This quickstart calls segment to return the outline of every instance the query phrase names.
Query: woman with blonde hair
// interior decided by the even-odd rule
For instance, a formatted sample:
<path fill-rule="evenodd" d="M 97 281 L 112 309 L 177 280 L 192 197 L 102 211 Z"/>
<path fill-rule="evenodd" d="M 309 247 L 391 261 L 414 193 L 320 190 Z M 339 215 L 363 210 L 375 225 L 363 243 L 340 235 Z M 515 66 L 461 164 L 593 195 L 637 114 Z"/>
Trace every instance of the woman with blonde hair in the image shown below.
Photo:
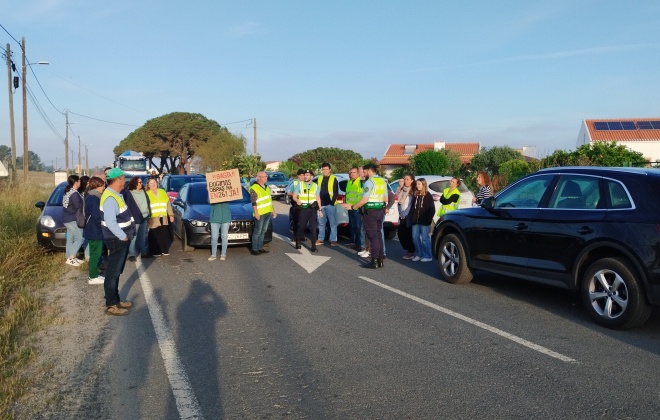
<path fill-rule="evenodd" d="M 427 181 L 423 178 L 418 178 L 415 183 L 416 187 L 411 211 L 412 237 L 415 248 L 415 256 L 411 259 L 414 261 L 428 262 L 432 261 L 430 238 L 430 227 L 433 221 L 435 210 L 435 206 L 433 198 L 431 194 L 428 190 Z"/>

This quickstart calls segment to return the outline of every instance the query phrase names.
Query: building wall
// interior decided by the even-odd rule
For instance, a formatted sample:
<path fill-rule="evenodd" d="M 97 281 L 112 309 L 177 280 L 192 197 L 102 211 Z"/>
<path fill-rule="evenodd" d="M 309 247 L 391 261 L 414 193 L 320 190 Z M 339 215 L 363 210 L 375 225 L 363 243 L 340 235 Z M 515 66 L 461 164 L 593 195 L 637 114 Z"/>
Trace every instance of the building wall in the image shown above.
<path fill-rule="evenodd" d="M 576 144 L 576 148 L 578 148 L 583 145 L 585 144 L 589 144 L 591 140 L 591 138 L 587 129 L 586 125 L 587 124 L 583 121 L 581 125 L 579 133 Z"/>
<path fill-rule="evenodd" d="M 627 141 L 625 142 L 619 142 L 619 144 L 623 144 L 632 150 L 639 152 L 643 154 L 644 158 L 652 162 L 660 161 L 660 141 L 656 142 L 652 141 Z"/>

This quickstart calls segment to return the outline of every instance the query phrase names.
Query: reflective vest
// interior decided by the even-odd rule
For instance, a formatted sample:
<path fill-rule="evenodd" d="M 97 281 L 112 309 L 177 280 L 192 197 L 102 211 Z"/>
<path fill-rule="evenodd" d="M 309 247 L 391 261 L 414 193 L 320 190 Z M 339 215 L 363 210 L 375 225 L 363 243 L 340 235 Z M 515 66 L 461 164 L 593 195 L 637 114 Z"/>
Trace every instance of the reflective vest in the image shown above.
<path fill-rule="evenodd" d="M 346 187 L 346 203 L 353 205 L 357 204 L 361 199 L 363 195 L 363 188 L 361 180 L 358 177 L 357 179 L 348 181 Z"/>
<path fill-rule="evenodd" d="M 449 187 L 444 189 L 443 193 L 443 197 L 446 199 L 455 194 L 458 194 L 459 198 L 456 202 L 448 204 L 444 204 L 440 203 L 440 208 L 438 209 L 437 216 L 442 216 L 450 211 L 456 210 L 459 208 L 460 198 L 460 192 L 457 188 L 451 191 Z"/>
<path fill-rule="evenodd" d="M 269 186 L 262 187 L 260 184 L 256 183 L 250 187 L 250 190 L 255 192 L 257 195 L 257 199 L 256 204 L 257 212 L 260 216 L 269 213 L 273 212 L 272 200 Z"/>
<path fill-rule="evenodd" d="M 311 186 L 307 186 L 307 185 L 303 180 L 299 185 L 298 194 L 298 198 L 301 202 L 302 208 L 307 208 L 316 201 L 316 194 L 318 190 L 318 186 L 315 182 L 310 182 Z"/>
<path fill-rule="evenodd" d="M 364 206 L 365 209 L 383 209 L 385 203 L 385 199 L 387 192 L 387 185 L 384 179 L 378 176 L 373 176 L 368 179 L 371 180 L 373 184 L 373 188 L 369 192 L 368 202 Z"/>
<path fill-rule="evenodd" d="M 328 193 L 331 200 L 332 200 L 333 196 L 334 186 L 334 182 L 336 182 L 336 179 L 334 175 L 330 175 L 328 178 L 328 185 L 327 183 Z M 324 176 L 319 176 L 317 180 L 317 184 L 320 191 L 322 183 Z"/>
<path fill-rule="evenodd" d="M 169 199 L 165 190 L 159 188 L 157 191 L 157 196 L 150 190 L 146 191 L 150 202 L 151 215 L 150 218 L 167 217 L 167 206 Z"/>
<path fill-rule="evenodd" d="M 117 223 L 121 229 L 125 232 L 129 240 L 133 238 L 135 231 L 135 226 L 133 218 L 129 209 L 121 195 L 110 188 L 106 188 L 101 196 L 100 202 L 101 222 L 101 227 L 103 234 L 103 238 L 110 239 L 116 238 L 116 235 L 108 228 L 104 218 L 104 213 L 103 206 L 106 200 L 111 197 L 116 200 L 119 208 L 116 218 Z"/>

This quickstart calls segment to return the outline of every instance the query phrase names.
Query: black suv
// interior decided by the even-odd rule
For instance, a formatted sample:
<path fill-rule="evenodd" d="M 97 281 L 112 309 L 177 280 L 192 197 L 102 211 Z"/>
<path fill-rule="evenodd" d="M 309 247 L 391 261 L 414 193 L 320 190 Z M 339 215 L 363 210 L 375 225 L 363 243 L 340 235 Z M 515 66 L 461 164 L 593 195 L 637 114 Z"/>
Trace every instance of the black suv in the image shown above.
<path fill-rule="evenodd" d="M 186 174 L 182 175 L 172 174 L 166 174 L 161 181 L 160 187 L 165 190 L 171 202 L 177 197 L 179 191 L 183 185 L 191 182 L 206 181 L 205 175 L 197 174 Z"/>
<path fill-rule="evenodd" d="M 461 209 L 447 213 L 440 221 L 433 234 L 432 243 L 434 254 L 438 260 L 442 279 L 450 283 L 466 283 L 472 280 L 474 270 L 482 270 L 578 291 L 589 312 L 598 323 L 607 327 L 624 329 L 641 325 L 649 318 L 653 305 L 660 305 L 660 188 L 660 170 L 652 169 L 590 167 L 560 167 L 545 169 L 524 177 L 478 207 Z"/>

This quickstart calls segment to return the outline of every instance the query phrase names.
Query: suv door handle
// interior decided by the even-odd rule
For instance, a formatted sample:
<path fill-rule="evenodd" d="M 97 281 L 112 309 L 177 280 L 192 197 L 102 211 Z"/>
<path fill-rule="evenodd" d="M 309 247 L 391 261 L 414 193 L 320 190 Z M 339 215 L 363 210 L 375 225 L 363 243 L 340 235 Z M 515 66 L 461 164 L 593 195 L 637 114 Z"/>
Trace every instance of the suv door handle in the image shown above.
<path fill-rule="evenodd" d="M 516 230 L 524 230 L 528 229 L 528 225 L 524 223 L 518 223 L 515 227 Z"/>
<path fill-rule="evenodd" d="M 594 232 L 594 230 L 588 226 L 583 226 L 582 228 L 578 229 L 578 233 L 582 235 L 590 234 Z"/>

